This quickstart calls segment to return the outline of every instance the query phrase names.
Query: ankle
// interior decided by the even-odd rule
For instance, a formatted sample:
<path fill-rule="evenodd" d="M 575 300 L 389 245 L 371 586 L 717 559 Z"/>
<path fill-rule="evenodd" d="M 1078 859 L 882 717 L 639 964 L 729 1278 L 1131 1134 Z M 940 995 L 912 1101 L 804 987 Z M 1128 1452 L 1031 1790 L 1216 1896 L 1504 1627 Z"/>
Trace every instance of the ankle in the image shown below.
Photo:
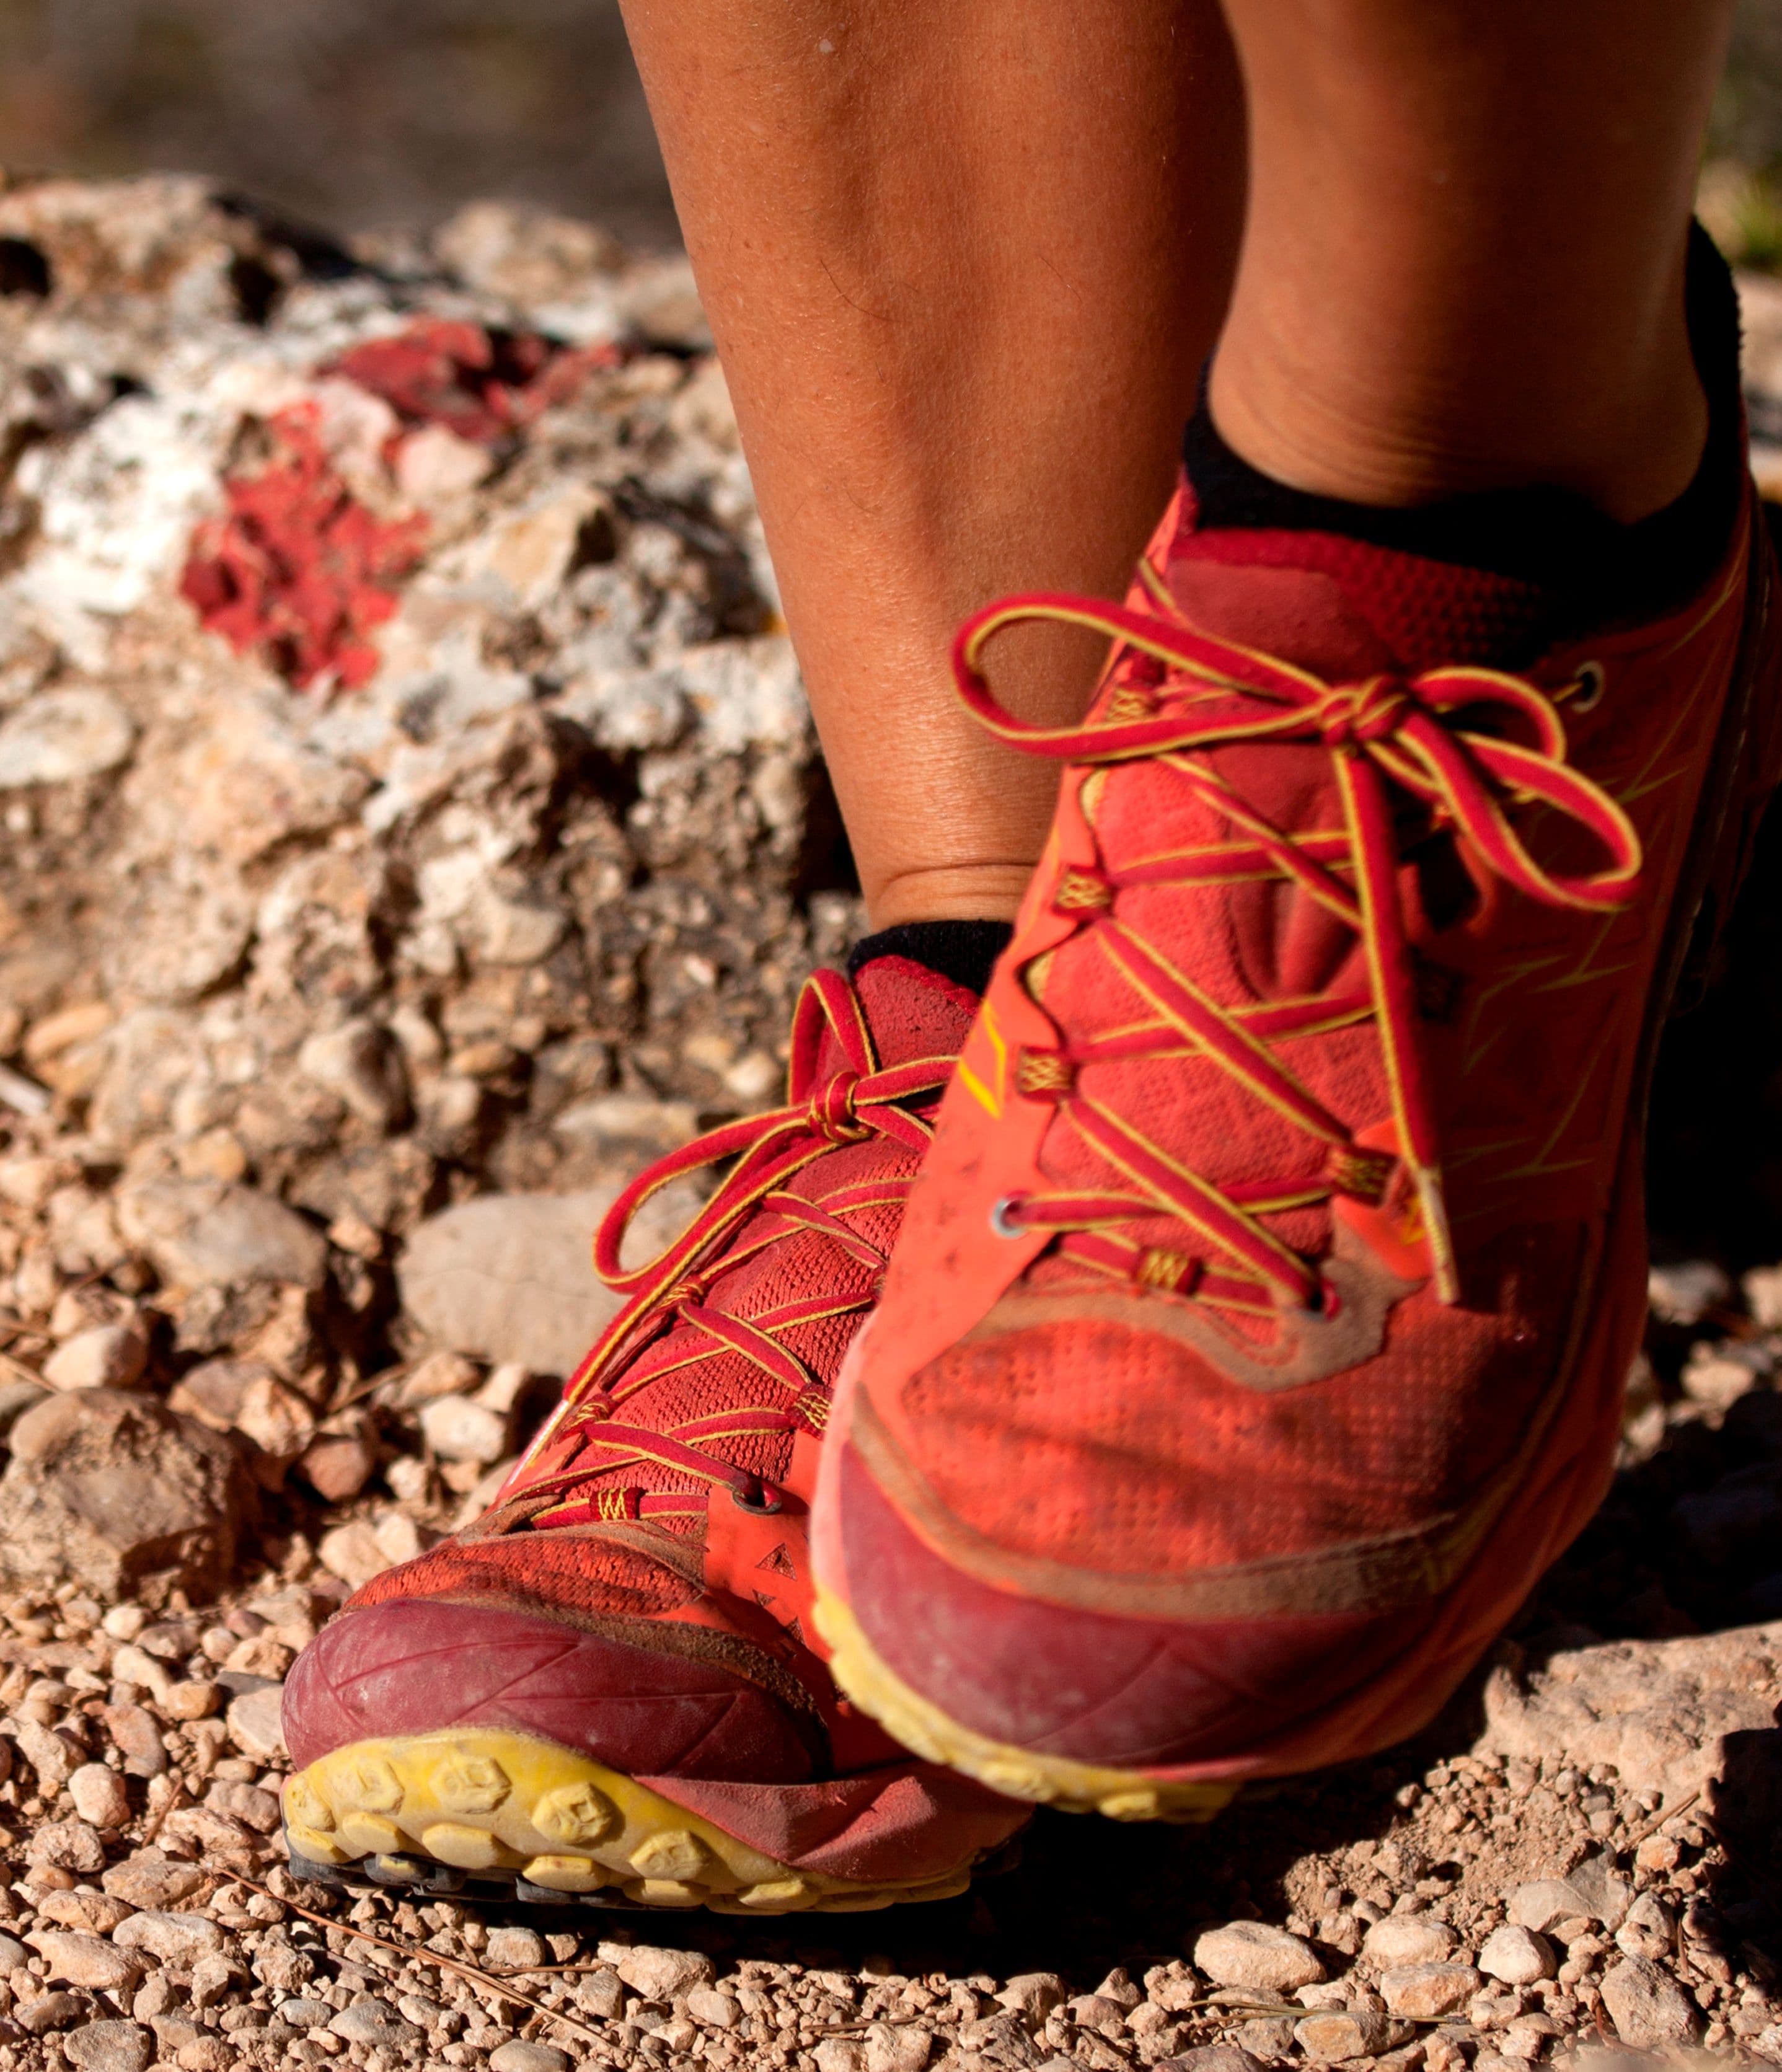
<path fill-rule="evenodd" d="M 1383 350 L 1344 368 L 1335 353 L 1301 364 L 1282 347 L 1279 331 L 1251 325 L 1237 309 L 1212 369 L 1208 395 L 1213 417 L 1224 438 L 1251 466 L 1287 486 L 1357 504 L 1405 508 L 1483 491 L 1539 487 L 1568 490 L 1587 499 L 1615 522 L 1631 524 L 1665 508 L 1687 488 L 1703 453 L 1709 410 L 1681 327 L 1639 364 L 1624 366 L 1611 384 L 1579 377 L 1486 384 L 1459 368 L 1421 384 L 1397 355 Z"/>
<path fill-rule="evenodd" d="M 884 878 L 866 888 L 870 926 L 876 931 L 907 924 L 932 921 L 1013 921 L 1031 878 L 1034 865 L 1027 862 L 986 862 L 912 869 Z"/>

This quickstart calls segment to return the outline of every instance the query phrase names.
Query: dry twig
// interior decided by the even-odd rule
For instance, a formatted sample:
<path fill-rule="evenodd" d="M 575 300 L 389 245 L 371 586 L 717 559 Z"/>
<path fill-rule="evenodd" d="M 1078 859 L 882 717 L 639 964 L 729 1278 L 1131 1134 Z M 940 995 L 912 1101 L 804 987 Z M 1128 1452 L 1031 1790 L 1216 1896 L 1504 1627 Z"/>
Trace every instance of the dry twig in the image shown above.
<path fill-rule="evenodd" d="M 486 1970 L 427 1948 L 399 1942 L 353 1924 L 336 1920 L 274 1893 L 261 1881 L 233 1870 L 228 1875 L 235 1881 L 262 1893 L 312 1924 L 383 1948 L 401 1957 L 449 1970 L 498 1996 L 528 2008 L 536 2013 L 561 2024 L 589 2042 L 606 2041 L 600 2031 L 503 1982 L 500 1976 Z"/>

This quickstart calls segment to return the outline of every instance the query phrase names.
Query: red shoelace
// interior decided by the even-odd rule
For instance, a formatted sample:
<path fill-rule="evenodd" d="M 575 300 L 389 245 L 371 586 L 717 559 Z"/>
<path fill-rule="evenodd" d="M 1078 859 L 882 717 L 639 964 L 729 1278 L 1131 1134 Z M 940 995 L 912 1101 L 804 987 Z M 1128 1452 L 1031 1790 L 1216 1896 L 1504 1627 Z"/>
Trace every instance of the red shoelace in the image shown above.
<path fill-rule="evenodd" d="M 1055 909 L 1092 935 L 1140 1003 L 1140 1022 L 1060 1049 L 1024 1050 L 1015 1067 L 1023 1091 L 1056 1100 L 1069 1123 L 1130 1185 L 1130 1191 L 1035 1194 L 998 1205 L 998 1228 L 1055 1228 L 1068 1254 L 1121 1276 L 1263 1315 L 1281 1303 L 1319 1311 L 1334 1298 L 1316 1264 L 1282 1243 L 1261 1219 L 1343 1195 L 1377 1207 L 1401 1160 L 1441 1299 L 1459 1298 L 1430 1094 L 1419 1041 L 1417 980 L 1397 878 L 1401 858 L 1390 786 L 1427 808 L 1430 831 L 1447 828 L 1480 892 L 1495 878 L 1545 904 L 1601 912 L 1631 898 L 1642 862 L 1639 839 L 1626 814 L 1604 791 L 1570 767 L 1559 701 L 1602 689 L 1596 672 L 1552 693 L 1520 676 L 1467 665 L 1336 684 L 1169 617 L 1067 596 L 1032 594 L 1006 598 L 966 622 L 954 647 L 954 675 L 965 703 L 991 731 L 1025 752 L 1101 768 L 1145 759 L 1165 767 L 1229 824 L 1230 839 L 1118 868 L 1067 869 L 1052 895 Z M 1220 886 L 1263 876 L 1289 879 L 1361 938 L 1368 978 L 1365 992 L 1229 1009 L 1216 1002 L 1117 913 L 1121 890 L 1141 885 Z M 1186 1050 L 1209 1058 L 1261 1101 L 1327 1147 L 1319 1177 L 1217 1186 L 1152 1141 L 1133 1118 L 1080 1091 L 1076 1075 L 1088 1063 Z M 1113 640 L 1100 715 L 1075 727 L 1043 728 L 1023 723 L 998 703 L 978 666 L 986 644 L 1002 629 L 1035 619 L 1087 627 Z M 1373 1020 L 1391 1093 L 1396 1152 L 1362 1144 L 1273 1054 L 1278 1040 Z M 1208 750 L 1267 742 L 1323 743 L 1335 766 L 1343 824 L 1289 834 L 1246 803 L 1205 759 Z M 1607 853 L 1605 867 L 1584 877 L 1549 874 L 1528 853 L 1504 808 L 1540 804 L 1591 832 Z M 1181 1248 L 1138 1245 L 1118 1226 L 1163 1215 L 1184 1227 Z M 1527 746 L 1494 730 L 1508 724 L 1533 739 Z"/>
<path fill-rule="evenodd" d="M 953 1067 L 952 1058 L 927 1059 L 882 1068 L 859 998 L 842 975 L 825 969 L 806 980 L 793 1019 L 787 1105 L 718 1128 L 656 1162 L 626 1187 L 599 1227 L 593 1256 L 602 1279 L 632 1298 L 566 1385 L 562 1404 L 503 1491 L 496 1508 L 534 1529 L 610 1519 L 703 1516 L 704 1503 L 685 1490 L 652 1490 L 612 1471 L 656 1464 L 724 1486 L 749 1508 L 777 1509 L 777 1493 L 761 1479 L 709 1449 L 720 1442 L 802 1430 L 820 1434 L 827 1422 L 830 1388 L 781 1340 L 796 1326 L 870 1309 L 882 1285 L 886 1256 L 846 1219 L 868 1209 L 901 1203 L 914 1178 L 914 1168 L 838 1186 L 815 1196 L 790 1190 L 792 1178 L 837 1147 L 882 1137 L 921 1157 L 932 1134 L 929 1119 Z M 799 1231 L 818 1232 L 872 1275 L 863 1287 L 857 1274 L 745 1316 L 708 1303 L 712 1283 Z M 757 1397 L 664 1429 L 627 1412 L 656 1380 L 722 1355 L 740 1355 L 763 1384 Z M 619 1256 L 628 1224 L 645 1202 L 673 1181 L 727 1159 L 736 1163 L 681 1235 L 646 1266 L 625 1268 Z M 845 1065 L 819 1079 L 825 1034 L 841 1048 Z"/>

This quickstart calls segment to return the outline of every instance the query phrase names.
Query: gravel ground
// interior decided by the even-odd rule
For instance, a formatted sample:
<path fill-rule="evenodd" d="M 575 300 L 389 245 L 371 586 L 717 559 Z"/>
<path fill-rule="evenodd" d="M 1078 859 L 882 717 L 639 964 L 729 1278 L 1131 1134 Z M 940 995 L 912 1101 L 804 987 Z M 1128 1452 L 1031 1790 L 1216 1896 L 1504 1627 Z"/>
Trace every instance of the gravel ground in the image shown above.
<path fill-rule="evenodd" d="M 0 2070 L 345 2063 L 562 2072 L 571 2063 L 797 2066 L 801 2072 L 1351 2063 L 1481 2072 L 1626 2049 L 1782 2059 L 1782 1893 L 1774 1861 L 1782 1660 L 1782 1104 L 1776 1083 L 1782 856 L 1767 850 L 1711 1000 L 1672 1044 L 1656 1107 L 1653 1315 L 1614 1495 L 1492 1660 L 1414 1748 L 1242 1803 L 1208 1829 L 1139 1829 L 1042 1814 L 1016 1866 L 941 1907 L 759 1923 L 571 1906 L 517 1915 L 299 1883 L 278 1837 L 279 1684 L 294 1655 L 349 1589 L 475 1510 L 607 1307 L 584 1269 L 587 1225 L 640 1157 L 772 1092 L 792 989 L 846 940 L 856 913 L 725 400 L 683 266 L 633 261 L 582 225 L 475 208 L 425 244 L 322 248 L 183 182 L 0 191 Z M 1749 284 L 1759 423 L 1782 425 L 1778 308 L 1764 282 Z"/>

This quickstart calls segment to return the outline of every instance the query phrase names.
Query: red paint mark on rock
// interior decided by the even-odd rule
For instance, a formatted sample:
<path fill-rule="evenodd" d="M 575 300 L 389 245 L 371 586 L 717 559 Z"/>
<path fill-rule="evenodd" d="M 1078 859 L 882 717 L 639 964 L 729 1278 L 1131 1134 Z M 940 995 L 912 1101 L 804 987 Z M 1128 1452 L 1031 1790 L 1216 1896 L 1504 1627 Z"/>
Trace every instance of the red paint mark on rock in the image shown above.
<path fill-rule="evenodd" d="M 570 349 L 534 333 L 490 330 L 467 322 L 430 319 L 415 322 L 398 335 L 359 344 L 322 371 L 349 380 L 388 402 L 408 427 L 439 424 L 467 441 L 494 445 L 525 429 L 549 408 L 567 399 L 588 374 L 621 365 L 625 355 L 617 344 Z"/>
<path fill-rule="evenodd" d="M 258 652 L 295 689 L 329 680 L 343 688 L 360 689 L 375 675 L 381 657 L 368 635 L 393 613 L 400 582 L 420 560 L 426 526 L 424 517 L 383 520 L 354 495 L 334 468 L 319 434 L 317 410 L 307 404 L 279 412 L 269 422 L 274 453 L 262 470 L 227 480 L 228 516 L 197 528 L 180 588 L 207 627 L 227 639 L 237 653 Z"/>

